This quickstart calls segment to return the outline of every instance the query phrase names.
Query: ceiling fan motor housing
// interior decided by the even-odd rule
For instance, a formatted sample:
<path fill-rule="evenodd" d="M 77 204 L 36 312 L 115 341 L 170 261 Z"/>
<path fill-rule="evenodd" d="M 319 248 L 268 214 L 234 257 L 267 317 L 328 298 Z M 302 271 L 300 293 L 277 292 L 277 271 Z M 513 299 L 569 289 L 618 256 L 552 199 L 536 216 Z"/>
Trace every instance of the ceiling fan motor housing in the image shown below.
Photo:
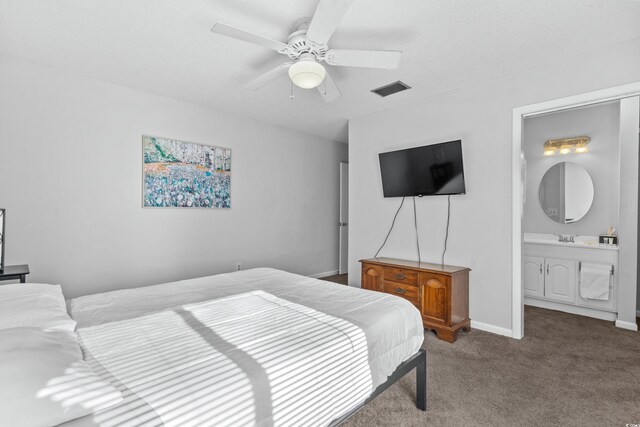
<path fill-rule="evenodd" d="M 307 39 L 306 35 L 312 18 L 299 18 L 292 26 L 293 30 L 288 38 L 288 45 L 284 52 L 289 57 L 294 60 L 299 60 L 304 56 L 308 58 L 308 55 L 312 55 L 317 62 L 324 60 L 325 55 L 327 51 L 327 44 L 316 44 Z"/>

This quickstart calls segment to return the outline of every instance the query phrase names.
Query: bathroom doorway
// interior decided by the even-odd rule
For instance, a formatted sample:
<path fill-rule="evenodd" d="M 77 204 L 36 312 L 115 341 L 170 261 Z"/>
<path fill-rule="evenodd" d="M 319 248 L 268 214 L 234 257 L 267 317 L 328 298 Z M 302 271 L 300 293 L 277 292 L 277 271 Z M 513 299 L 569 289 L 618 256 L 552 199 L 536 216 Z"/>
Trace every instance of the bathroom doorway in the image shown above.
<path fill-rule="evenodd" d="M 512 199 L 512 269 L 513 273 L 512 336 L 518 339 L 524 335 L 524 300 L 529 304 L 581 314 L 593 315 L 615 321 L 618 327 L 637 330 L 635 315 L 637 286 L 638 174 L 640 102 L 640 82 L 519 108 L 513 110 Z M 625 232 L 619 246 L 588 252 L 610 225 Z M 605 291 L 606 265 L 612 266 L 616 286 Z M 590 279 L 591 269 L 597 267 L 603 269 L 593 273 L 595 286 L 591 289 L 579 287 Z M 602 122 L 597 131 L 593 119 L 597 115 Z M 593 257 L 597 253 L 605 258 Z M 612 168 L 616 169 L 612 179 Z"/>

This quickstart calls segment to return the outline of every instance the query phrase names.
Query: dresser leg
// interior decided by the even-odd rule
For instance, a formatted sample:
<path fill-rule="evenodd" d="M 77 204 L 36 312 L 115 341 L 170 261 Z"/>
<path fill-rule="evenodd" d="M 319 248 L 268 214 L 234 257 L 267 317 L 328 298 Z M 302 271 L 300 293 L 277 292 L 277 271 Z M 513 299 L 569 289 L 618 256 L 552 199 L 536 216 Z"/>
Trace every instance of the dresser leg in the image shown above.
<path fill-rule="evenodd" d="M 448 330 L 444 330 L 442 334 L 442 339 L 450 343 L 456 342 L 458 333 L 459 330 L 452 331 Z"/>

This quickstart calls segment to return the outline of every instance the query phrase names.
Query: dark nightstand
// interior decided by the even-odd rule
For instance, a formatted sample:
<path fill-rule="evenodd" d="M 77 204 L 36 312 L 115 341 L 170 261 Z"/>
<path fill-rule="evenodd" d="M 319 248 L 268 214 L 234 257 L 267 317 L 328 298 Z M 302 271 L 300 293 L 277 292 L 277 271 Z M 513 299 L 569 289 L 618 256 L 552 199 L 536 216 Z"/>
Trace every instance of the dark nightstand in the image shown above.
<path fill-rule="evenodd" d="M 19 279 L 21 284 L 26 282 L 26 275 L 30 273 L 29 266 L 27 265 L 16 265 L 14 266 L 5 266 L 2 272 L 0 272 L 0 281 L 10 280 L 14 280 Z"/>

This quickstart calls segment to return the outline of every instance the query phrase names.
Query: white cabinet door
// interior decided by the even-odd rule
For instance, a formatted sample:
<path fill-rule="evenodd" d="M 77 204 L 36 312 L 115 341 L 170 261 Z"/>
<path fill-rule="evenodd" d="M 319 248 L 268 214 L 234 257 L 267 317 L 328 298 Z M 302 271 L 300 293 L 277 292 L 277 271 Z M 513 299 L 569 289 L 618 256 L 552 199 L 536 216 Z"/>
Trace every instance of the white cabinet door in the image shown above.
<path fill-rule="evenodd" d="M 544 297 L 544 269 L 545 261 L 543 257 L 523 256 L 523 263 L 524 285 L 524 296 Z"/>
<path fill-rule="evenodd" d="M 547 258 L 545 269 L 545 289 L 544 296 L 549 299 L 570 303 L 575 303 L 575 299 L 577 284 L 577 262 L 564 260 Z"/>

